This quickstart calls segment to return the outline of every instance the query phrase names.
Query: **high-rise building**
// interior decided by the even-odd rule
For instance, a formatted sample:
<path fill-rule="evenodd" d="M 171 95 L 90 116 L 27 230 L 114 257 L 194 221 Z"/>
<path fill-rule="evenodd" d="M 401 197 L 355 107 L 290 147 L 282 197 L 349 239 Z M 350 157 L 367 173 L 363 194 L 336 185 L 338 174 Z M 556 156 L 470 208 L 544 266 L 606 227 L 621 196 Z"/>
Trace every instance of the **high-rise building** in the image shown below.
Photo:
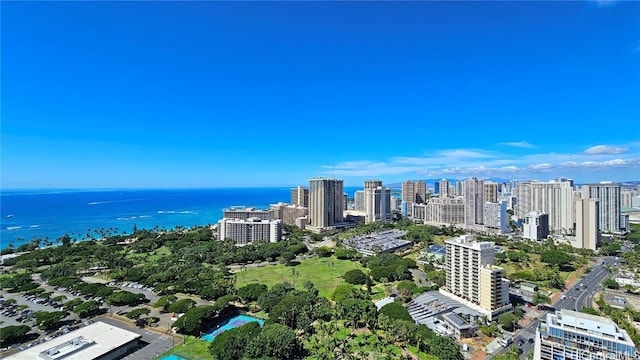
<path fill-rule="evenodd" d="M 580 248 L 587 248 L 595 251 L 600 239 L 599 226 L 599 200 L 586 198 L 576 201 L 576 235 L 574 246 Z"/>
<path fill-rule="evenodd" d="M 401 199 L 395 196 L 391 196 L 390 201 L 391 199 L 390 204 L 391 212 L 397 211 L 400 210 L 401 203 Z"/>
<path fill-rule="evenodd" d="M 464 181 L 459 180 L 455 182 L 454 195 L 459 196 L 463 196 L 464 194 Z"/>
<path fill-rule="evenodd" d="M 574 228 L 574 212 L 573 191 L 572 182 L 568 181 L 559 182 L 555 181 L 548 182 L 528 181 L 517 183 L 512 193 L 518 199 L 514 210 L 518 219 L 522 219 L 528 214 L 533 211 L 541 211 L 549 215 L 549 231 L 560 231 L 568 233 L 572 233 Z"/>
<path fill-rule="evenodd" d="M 380 221 L 391 221 L 391 210 L 390 206 L 391 190 L 390 188 L 383 188 L 381 180 L 369 180 L 364 182 L 365 217 L 365 223 L 370 223 Z"/>
<path fill-rule="evenodd" d="M 498 198 L 498 183 L 491 182 L 487 181 L 485 181 L 483 185 L 484 195 L 484 201 L 487 202 L 497 202 Z"/>
<path fill-rule="evenodd" d="M 470 225 L 481 224 L 483 220 L 484 198 L 484 181 L 476 178 L 472 178 L 464 181 L 465 216 L 465 225 L 469 226 Z"/>
<path fill-rule="evenodd" d="M 263 210 L 250 207 L 231 207 L 223 210 L 223 218 L 234 219 L 238 219 L 245 220 L 251 218 L 258 218 L 262 220 L 271 220 L 275 219 L 275 214 L 271 209 L 267 209 Z"/>
<path fill-rule="evenodd" d="M 637 195 L 637 191 L 632 190 L 628 189 L 621 189 L 621 206 L 624 207 L 632 207 L 632 199 L 634 195 Z"/>
<path fill-rule="evenodd" d="M 301 217 L 304 217 L 308 215 L 308 208 L 306 207 L 295 205 L 291 205 L 282 202 L 275 204 L 270 204 L 270 209 L 275 213 L 275 219 L 279 219 L 283 221 L 284 224 L 292 225 L 296 225 L 296 220 Z"/>
<path fill-rule="evenodd" d="M 445 287 L 440 293 L 461 300 L 467 305 L 487 315 L 490 320 L 498 314 L 511 309 L 508 292 L 509 282 L 505 277 L 504 270 L 493 265 L 495 254 L 495 244 L 491 242 L 474 242 L 471 235 L 462 235 L 462 236 L 445 241 L 446 249 L 446 280 Z"/>
<path fill-rule="evenodd" d="M 599 200 L 599 231 L 616 233 L 620 232 L 621 197 L 621 190 L 620 186 L 609 182 L 602 182 L 599 184 L 590 184 L 582 187 L 582 198 L 593 198 Z"/>
<path fill-rule="evenodd" d="M 415 182 L 408 180 L 402 183 L 402 200 L 406 202 L 409 213 L 411 215 L 412 204 L 417 203 L 424 203 L 426 200 L 426 183 L 421 180 Z"/>
<path fill-rule="evenodd" d="M 297 186 L 299 187 L 291 188 L 291 204 L 301 206 L 308 207 L 309 195 L 309 190 L 307 187 L 301 186 Z"/>
<path fill-rule="evenodd" d="M 507 201 L 500 201 L 498 202 L 485 202 L 484 206 L 483 215 L 483 222 L 486 228 L 497 229 L 499 233 L 504 234 L 510 232 L 509 221 L 509 217 L 506 211 L 507 209 Z"/>
<path fill-rule="evenodd" d="M 354 204 L 355 202 L 354 210 L 361 212 L 365 212 L 365 205 L 364 194 L 365 196 L 364 190 L 356 190 L 354 194 Z"/>
<path fill-rule="evenodd" d="M 309 180 L 309 219 L 311 227 L 320 228 L 324 228 L 332 226 L 343 221 L 344 208 L 343 203 L 344 188 L 343 184 L 343 180 L 327 178 L 313 178 Z"/>
<path fill-rule="evenodd" d="M 542 240 L 547 238 L 549 234 L 549 217 L 546 213 L 539 211 L 533 211 L 525 216 L 523 224 L 523 238 L 537 241 Z"/>
<path fill-rule="evenodd" d="M 440 194 L 440 184 L 439 182 L 435 182 L 434 184 L 434 188 L 432 189 L 434 189 L 433 193 L 436 194 Z"/>
<path fill-rule="evenodd" d="M 440 191 L 439 193 L 439 197 L 444 198 L 454 195 L 450 192 L 450 185 L 448 180 L 444 179 L 443 179 L 439 181 L 439 187 Z"/>
<path fill-rule="evenodd" d="M 628 360 L 637 359 L 636 347 L 628 333 L 617 325 L 612 319 L 608 318 L 565 309 L 561 309 L 553 313 L 547 313 L 545 318 L 541 320 L 536 331 L 533 359 L 538 360 L 559 360 L 578 359 L 601 360 Z"/>
<path fill-rule="evenodd" d="M 218 236 L 219 240 L 233 239 L 237 245 L 242 246 L 258 241 L 263 241 L 276 242 L 281 240 L 282 232 L 282 220 L 263 220 L 257 217 L 245 219 L 234 219 L 224 218 L 218 221 Z"/>
<path fill-rule="evenodd" d="M 465 205 L 463 197 L 449 197 L 447 198 L 432 198 L 423 204 L 413 204 L 413 215 L 412 217 L 415 222 L 421 222 L 425 224 L 436 225 L 440 225 L 463 224 L 465 217 Z"/>

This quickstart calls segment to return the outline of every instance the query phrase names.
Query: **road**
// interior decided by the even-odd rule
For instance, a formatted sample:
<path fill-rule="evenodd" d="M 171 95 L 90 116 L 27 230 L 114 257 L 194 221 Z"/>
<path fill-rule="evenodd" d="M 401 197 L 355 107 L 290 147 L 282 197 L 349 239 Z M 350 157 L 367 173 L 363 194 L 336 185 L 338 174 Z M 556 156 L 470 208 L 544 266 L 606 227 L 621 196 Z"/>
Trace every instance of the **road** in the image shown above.
<path fill-rule="evenodd" d="M 603 257 L 597 264 L 593 266 L 591 271 L 575 283 L 562 294 L 567 296 L 564 299 L 560 298 L 551 305 L 554 309 L 566 309 L 578 311 L 585 307 L 590 307 L 595 293 L 601 282 L 605 280 L 610 273 L 604 269 L 606 265 L 612 265 L 617 262 L 614 257 Z M 514 344 L 518 345 L 519 340 L 524 340 L 522 346 L 519 346 L 522 351 L 521 356 L 521 360 L 527 360 L 529 352 L 533 352 L 535 335 L 538 324 L 538 320 L 534 320 L 526 326 L 519 330 L 514 338 Z M 500 351 L 490 356 L 492 357 L 499 354 L 506 354 L 509 348 L 504 348 Z M 539 318 L 545 318 L 547 313 L 545 310 Z"/>

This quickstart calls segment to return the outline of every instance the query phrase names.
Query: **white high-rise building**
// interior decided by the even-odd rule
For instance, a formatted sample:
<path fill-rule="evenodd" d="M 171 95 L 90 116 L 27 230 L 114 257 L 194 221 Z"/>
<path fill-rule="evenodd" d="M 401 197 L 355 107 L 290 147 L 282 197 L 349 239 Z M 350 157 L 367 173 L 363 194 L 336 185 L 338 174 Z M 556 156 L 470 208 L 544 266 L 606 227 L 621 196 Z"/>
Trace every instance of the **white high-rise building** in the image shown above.
<path fill-rule="evenodd" d="M 498 202 L 485 202 L 483 213 L 484 218 L 483 222 L 486 228 L 497 229 L 499 233 L 504 234 L 510 232 L 509 221 L 509 216 L 506 211 L 507 209 L 507 201 L 500 201 Z"/>
<path fill-rule="evenodd" d="M 600 239 L 599 224 L 599 199 L 581 199 L 576 202 L 576 236 L 575 241 L 572 245 L 579 248 L 587 248 L 595 251 Z"/>
<path fill-rule="evenodd" d="M 487 315 L 490 320 L 501 313 L 511 309 L 508 292 L 509 282 L 503 269 L 493 265 L 495 254 L 495 244 L 491 242 L 475 242 L 470 234 L 462 236 L 445 241 L 446 249 L 446 287 L 440 291 L 443 294 L 461 301 L 466 305 Z"/>
<path fill-rule="evenodd" d="M 310 226 L 319 229 L 330 227 L 343 221 L 344 207 L 343 203 L 344 199 L 343 180 L 327 178 L 313 178 L 309 180 L 309 216 Z"/>
<path fill-rule="evenodd" d="M 449 197 L 453 195 L 450 191 L 450 185 L 448 180 L 447 179 L 443 179 L 439 181 L 439 196 L 440 198 L 444 198 Z"/>
<path fill-rule="evenodd" d="M 553 313 L 547 313 L 545 318 L 541 319 L 536 333 L 533 360 L 560 360 L 577 359 L 600 360 L 629 360 L 638 359 L 635 345 L 627 332 L 616 324 L 612 319 L 608 318 L 565 309 L 561 309 Z"/>
<path fill-rule="evenodd" d="M 420 222 L 426 224 L 439 226 L 440 225 L 463 224 L 465 217 L 465 205 L 463 197 L 450 197 L 448 198 L 432 198 L 423 204 L 413 204 L 413 221 Z"/>
<path fill-rule="evenodd" d="M 219 240 L 231 239 L 235 241 L 236 245 L 241 246 L 249 244 L 258 241 L 263 241 L 276 242 L 281 240 L 282 232 L 282 220 L 264 220 L 256 217 L 245 219 L 234 219 L 224 218 L 218 221 L 218 236 Z"/>
<path fill-rule="evenodd" d="M 391 209 L 390 205 L 391 199 L 391 188 L 383 188 L 381 180 L 369 180 L 365 181 L 364 188 L 365 212 L 365 223 L 370 223 L 380 221 L 384 222 L 391 220 Z"/>
<path fill-rule="evenodd" d="M 599 226 L 600 231 L 605 232 L 617 233 L 620 232 L 621 197 L 621 189 L 619 185 L 612 184 L 611 182 L 602 182 L 599 184 L 590 184 L 582 187 L 582 198 L 591 198 L 599 200 Z"/>
<path fill-rule="evenodd" d="M 484 181 L 476 178 L 472 178 L 464 181 L 465 216 L 465 225 L 470 226 L 483 223 L 483 212 L 485 200 L 484 199 Z"/>
<path fill-rule="evenodd" d="M 549 215 L 549 231 L 559 231 L 568 233 L 572 233 L 574 228 L 574 214 L 573 189 L 571 181 L 553 181 L 549 182 L 527 181 L 518 183 L 512 193 L 518 199 L 515 208 L 515 214 L 518 219 L 522 219 L 528 214 L 533 211 L 541 211 Z"/>
<path fill-rule="evenodd" d="M 531 211 L 525 218 L 523 224 L 523 238 L 537 241 L 542 240 L 547 238 L 549 234 L 549 217 L 546 213 L 539 211 Z"/>

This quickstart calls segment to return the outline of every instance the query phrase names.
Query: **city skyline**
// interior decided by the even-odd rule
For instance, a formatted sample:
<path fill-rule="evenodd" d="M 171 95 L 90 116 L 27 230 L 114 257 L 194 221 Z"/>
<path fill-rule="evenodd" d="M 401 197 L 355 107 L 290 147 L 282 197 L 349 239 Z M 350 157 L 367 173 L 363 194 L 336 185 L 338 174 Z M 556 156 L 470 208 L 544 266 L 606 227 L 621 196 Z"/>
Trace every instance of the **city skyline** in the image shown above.
<path fill-rule="evenodd" d="M 571 2 L 189 2 L 2 2 L 2 59 L 1 188 L 153 188 L 275 186 L 307 185 L 310 177 L 342 178 L 346 187 L 360 186 L 370 178 L 397 185 L 405 180 L 434 179 L 500 178 L 514 180 L 573 178 L 578 184 L 640 180 L 640 105 L 640 35 L 636 20 L 640 15 L 640 3 L 619 1 L 579 1 Z"/>

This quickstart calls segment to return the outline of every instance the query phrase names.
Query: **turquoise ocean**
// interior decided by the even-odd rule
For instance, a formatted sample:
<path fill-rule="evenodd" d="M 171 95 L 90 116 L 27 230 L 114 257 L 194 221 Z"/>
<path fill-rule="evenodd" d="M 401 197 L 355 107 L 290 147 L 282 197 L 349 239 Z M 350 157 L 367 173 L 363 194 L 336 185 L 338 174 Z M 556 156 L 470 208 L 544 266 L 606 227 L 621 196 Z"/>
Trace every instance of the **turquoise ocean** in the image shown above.
<path fill-rule="evenodd" d="M 290 202 L 290 187 L 268 187 L 264 188 L 223 188 L 201 189 L 130 190 L 3 190 L 0 194 L 0 250 L 12 243 L 16 247 L 37 238 L 48 238 L 51 242 L 65 234 L 77 239 L 87 238 L 88 231 L 93 238 L 99 238 L 100 231 L 120 234 L 124 232 L 131 233 L 134 225 L 139 229 L 152 229 L 156 227 L 170 229 L 179 226 L 190 227 L 200 225 L 215 224 L 222 216 L 223 209 L 234 206 L 242 206 L 266 209 L 271 204 L 279 202 Z M 345 191 L 350 198 L 358 188 L 354 187 L 345 187 Z"/>

